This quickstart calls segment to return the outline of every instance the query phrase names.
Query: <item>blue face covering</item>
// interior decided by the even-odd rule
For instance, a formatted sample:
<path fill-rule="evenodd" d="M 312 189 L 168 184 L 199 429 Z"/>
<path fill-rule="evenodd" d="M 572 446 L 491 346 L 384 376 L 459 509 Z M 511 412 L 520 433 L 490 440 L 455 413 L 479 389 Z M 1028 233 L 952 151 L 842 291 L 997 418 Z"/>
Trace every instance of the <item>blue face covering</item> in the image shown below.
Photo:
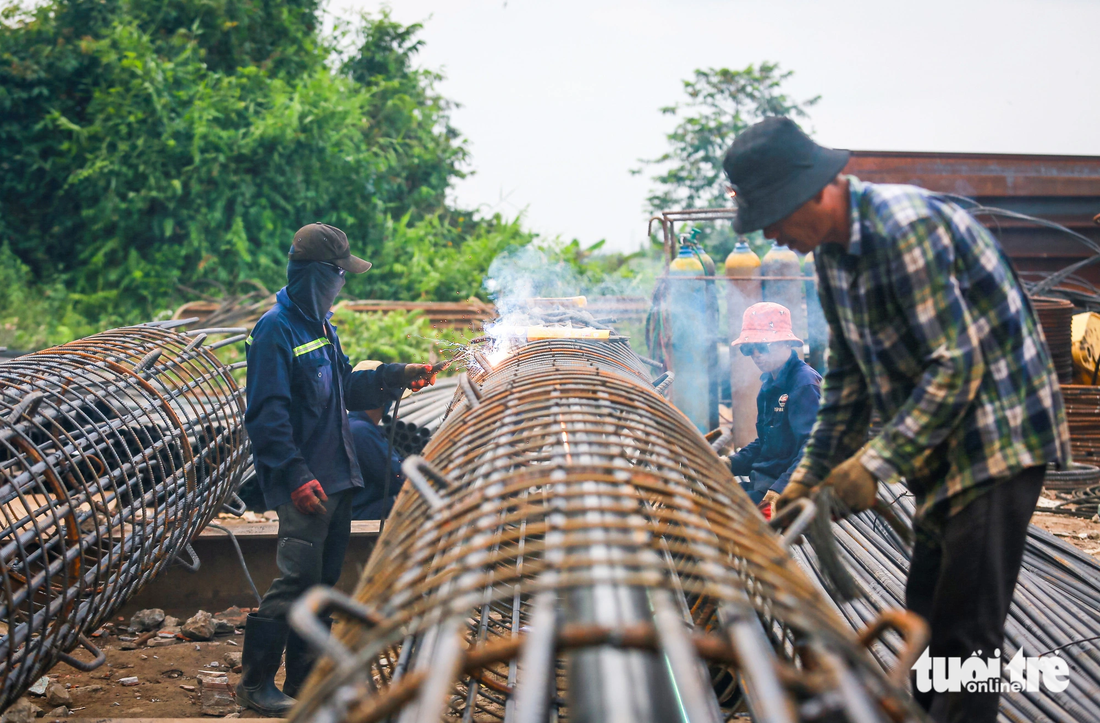
<path fill-rule="evenodd" d="M 321 262 L 305 261 L 289 261 L 287 269 L 287 292 L 291 299 L 308 318 L 322 322 L 345 283 L 343 270 L 333 265 Z"/>

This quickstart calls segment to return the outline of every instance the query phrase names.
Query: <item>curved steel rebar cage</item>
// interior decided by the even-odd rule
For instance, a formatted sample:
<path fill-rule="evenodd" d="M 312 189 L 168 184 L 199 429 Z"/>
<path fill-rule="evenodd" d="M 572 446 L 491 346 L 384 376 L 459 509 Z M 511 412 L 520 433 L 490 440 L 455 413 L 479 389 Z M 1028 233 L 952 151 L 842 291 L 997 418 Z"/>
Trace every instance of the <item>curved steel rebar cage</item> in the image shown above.
<path fill-rule="evenodd" d="M 830 606 L 691 423 L 654 390 L 645 368 L 625 343 L 554 339 L 529 344 L 491 369 L 461 383 L 448 417 L 425 450 L 425 459 L 405 463 L 409 476 L 352 600 L 317 590 L 293 610 L 292 622 L 327 648 L 292 719 L 324 722 L 547 721 L 722 721 L 747 711 L 757 720 L 901 721 L 922 719 L 897 676 L 887 676 Z M 345 613 L 334 637 L 325 641 L 316 617 L 336 608 Z"/>
<path fill-rule="evenodd" d="M 243 428 L 243 400 L 229 368 L 218 360 L 211 349 L 240 340 L 235 336 L 205 347 L 206 332 L 181 334 L 155 324 L 114 330 L 0 363 L 0 564 L 3 588 L 0 592 L 0 711 L 60 659 L 88 670 L 103 659 L 85 636 L 99 627 L 131 596 L 176 558 L 239 485 L 251 454 Z M 66 653 L 80 644 L 92 651 L 97 660 L 86 663 Z"/>

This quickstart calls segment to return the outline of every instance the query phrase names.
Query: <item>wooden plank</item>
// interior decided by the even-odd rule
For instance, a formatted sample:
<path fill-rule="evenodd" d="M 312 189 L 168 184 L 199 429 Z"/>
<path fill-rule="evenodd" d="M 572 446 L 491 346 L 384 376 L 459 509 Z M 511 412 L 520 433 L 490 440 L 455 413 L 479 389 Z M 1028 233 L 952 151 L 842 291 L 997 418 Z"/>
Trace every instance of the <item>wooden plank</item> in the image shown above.
<path fill-rule="evenodd" d="M 278 522 L 256 523 L 232 523 L 218 522 L 232 531 L 237 538 L 257 539 L 276 539 L 278 535 Z M 351 536 L 376 536 L 379 531 L 380 524 L 378 520 L 357 520 L 352 522 Z M 226 538 L 225 532 L 214 529 L 205 529 L 199 534 L 199 538 Z"/>

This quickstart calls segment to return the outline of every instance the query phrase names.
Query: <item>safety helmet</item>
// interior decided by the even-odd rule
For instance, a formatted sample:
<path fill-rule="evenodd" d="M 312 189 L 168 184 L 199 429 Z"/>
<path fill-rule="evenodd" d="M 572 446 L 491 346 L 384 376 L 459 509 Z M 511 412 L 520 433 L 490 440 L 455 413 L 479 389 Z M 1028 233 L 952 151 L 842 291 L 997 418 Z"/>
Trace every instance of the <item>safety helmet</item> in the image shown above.
<path fill-rule="evenodd" d="M 802 340 L 793 334 L 791 315 L 789 310 L 782 305 L 771 302 L 760 302 L 752 305 L 745 310 L 740 335 L 730 344 L 735 345 L 753 343 L 764 343 L 788 341 L 801 344 Z"/>

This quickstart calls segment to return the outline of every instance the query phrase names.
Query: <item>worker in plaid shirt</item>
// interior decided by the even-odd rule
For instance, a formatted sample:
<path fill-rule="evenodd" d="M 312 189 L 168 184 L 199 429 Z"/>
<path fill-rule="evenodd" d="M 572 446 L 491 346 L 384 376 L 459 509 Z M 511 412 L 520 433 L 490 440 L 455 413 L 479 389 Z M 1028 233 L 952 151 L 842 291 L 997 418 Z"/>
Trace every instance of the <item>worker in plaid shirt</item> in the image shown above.
<path fill-rule="evenodd" d="M 825 484 L 854 512 L 872 507 L 879 481 L 903 480 L 916 498 L 916 540 L 906 590 L 906 606 L 930 622 L 932 657 L 992 657 L 1002 644 L 1003 630 L 1022 558 L 1028 524 L 1040 493 L 1047 464 L 1069 462 L 1068 431 L 1053 365 L 1033 310 L 1008 260 L 991 234 L 961 208 L 917 187 L 869 184 L 841 174 L 849 153 L 816 145 L 788 118 L 769 118 L 738 136 L 723 163 L 738 200 L 737 232 L 764 230 L 764 235 L 803 253 L 814 252 L 822 305 L 831 333 L 819 413 L 803 458 L 777 504 L 781 507 Z M 937 721 L 996 721 L 998 693 L 937 693 L 917 690 L 916 698 Z M 886 423 L 882 432 L 865 445 L 872 409 Z"/>

